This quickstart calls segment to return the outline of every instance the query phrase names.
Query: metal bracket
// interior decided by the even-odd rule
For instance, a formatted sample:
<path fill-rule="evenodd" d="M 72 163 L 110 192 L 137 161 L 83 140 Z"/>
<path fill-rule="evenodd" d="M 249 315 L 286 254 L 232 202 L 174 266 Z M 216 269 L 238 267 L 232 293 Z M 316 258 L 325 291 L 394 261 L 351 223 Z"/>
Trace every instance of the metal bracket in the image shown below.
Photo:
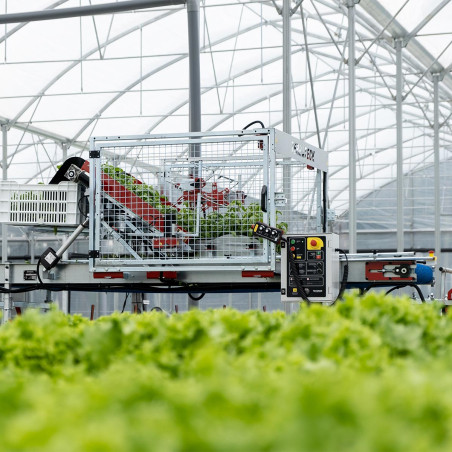
<path fill-rule="evenodd" d="M 89 156 L 91 158 L 100 158 L 100 151 L 98 150 L 92 150 L 94 151 L 90 151 Z"/>
<path fill-rule="evenodd" d="M 89 258 L 98 258 L 100 257 L 100 253 L 99 250 L 90 250 L 89 253 Z"/>

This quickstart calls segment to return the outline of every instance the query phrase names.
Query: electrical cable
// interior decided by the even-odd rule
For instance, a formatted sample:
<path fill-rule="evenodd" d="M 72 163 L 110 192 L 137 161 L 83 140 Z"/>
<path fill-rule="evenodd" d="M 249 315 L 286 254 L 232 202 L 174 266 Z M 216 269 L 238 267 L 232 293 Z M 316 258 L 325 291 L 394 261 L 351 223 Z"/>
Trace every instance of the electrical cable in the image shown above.
<path fill-rule="evenodd" d="M 83 201 L 89 198 L 89 195 L 84 195 L 80 197 L 77 203 L 77 207 L 81 215 L 86 219 L 87 216 L 87 212 L 83 210 L 81 205 Z"/>
<path fill-rule="evenodd" d="M 344 255 L 346 259 L 346 263 L 344 266 L 343 274 L 339 291 L 339 293 L 336 299 L 331 305 L 334 305 L 337 301 L 337 300 L 341 299 L 346 288 L 347 282 L 348 282 L 349 266 L 348 256 L 346 252 L 343 250 L 338 248 L 334 251 L 336 251 Z"/>
<path fill-rule="evenodd" d="M 251 125 L 258 124 L 262 126 L 260 127 L 264 129 L 265 127 L 263 122 L 259 120 L 255 120 L 257 121 L 254 121 L 250 123 L 244 127 L 243 126 L 242 130 L 245 130 L 248 129 Z"/>
<path fill-rule="evenodd" d="M 308 306 L 311 303 L 300 280 L 296 263 L 290 250 L 288 246 L 288 241 L 285 239 L 283 239 L 287 246 L 287 251 L 289 259 L 290 271 L 293 277 L 299 294 L 302 299 L 307 302 Z M 342 298 L 344 292 L 348 281 L 349 267 L 348 254 L 343 250 L 338 248 L 334 250 L 344 255 L 346 259 L 346 264 L 344 265 L 344 269 L 340 287 L 339 292 L 337 298 L 329 305 L 331 306 L 335 304 L 338 300 Z"/>
<path fill-rule="evenodd" d="M 124 312 L 126 305 L 129 294 L 130 293 L 127 293 L 125 298 L 121 312 L 121 313 L 125 313 Z"/>
<path fill-rule="evenodd" d="M 188 294 L 189 298 L 194 301 L 198 301 L 202 299 L 206 294 L 207 293 L 203 293 L 201 294 L 197 297 L 193 296 L 193 294 L 189 293 Z"/>
<path fill-rule="evenodd" d="M 422 303 L 426 302 L 425 301 L 425 297 L 424 297 L 422 292 L 417 284 L 413 283 L 407 283 L 407 284 L 400 286 L 395 286 L 390 289 L 386 292 L 386 296 L 387 295 L 395 290 L 406 287 L 413 287 L 417 292 Z"/>
<path fill-rule="evenodd" d="M 289 244 L 287 240 L 285 239 L 281 239 L 286 242 L 287 249 L 287 253 L 289 258 L 290 270 L 294 279 L 298 292 L 301 298 L 306 302 L 308 306 L 310 305 L 310 301 L 299 278 L 298 269 L 297 265 L 289 248 Z"/>
<path fill-rule="evenodd" d="M 36 272 L 37 278 L 39 282 L 40 286 L 44 286 L 44 284 L 41 278 L 40 273 L 41 257 L 39 257 L 36 268 Z"/>

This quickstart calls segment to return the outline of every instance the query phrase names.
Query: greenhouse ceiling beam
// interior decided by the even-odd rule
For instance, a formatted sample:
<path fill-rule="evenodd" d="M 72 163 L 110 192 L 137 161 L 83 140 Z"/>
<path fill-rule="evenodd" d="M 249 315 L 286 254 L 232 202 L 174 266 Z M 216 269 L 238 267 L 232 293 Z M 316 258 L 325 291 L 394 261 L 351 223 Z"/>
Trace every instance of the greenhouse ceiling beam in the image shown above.
<path fill-rule="evenodd" d="M 360 162 L 362 168 L 373 168 L 369 171 L 363 171 L 357 181 L 358 183 L 370 176 L 373 176 L 383 169 L 377 166 L 376 170 L 374 165 L 365 166 L 365 161 L 375 156 L 371 154 L 366 154 L 358 159 L 359 164 Z M 329 199 L 335 200 L 347 190 L 348 186 L 346 184 L 341 188 L 332 189 L 331 191 L 337 193 Z M 409 165 L 411 160 L 425 153 L 424 147 L 418 152 L 410 155 L 406 160 L 407 164 Z M 329 178 L 333 179 L 333 178 L 348 167 L 344 166 L 339 166 L 336 170 L 329 173 Z M 423 132 L 406 140 L 405 143 L 424 137 L 427 133 Z M 386 152 L 392 149 L 395 146 L 389 146 L 384 148 L 378 149 L 375 153 L 375 155 Z M 360 136 L 361 140 L 373 134 L 371 133 L 367 133 Z M 390 179 L 389 183 L 393 183 L 395 179 L 391 176 L 387 176 L 386 179 Z M 430 165 L 425 165 L 421 168 L 427 167 Z M 342 178 L 344 181 L 348 178 L 344 177 Z M 385 184 L 381 186 L 377 188 L 381 189 Z M 387 165 L 382 163 L 380 166 Z M 391 165 L 396 164 L 393 161 Z M 391 127 L 395 126 L 394 122 Z M 410 169 L 411 172 L 414 169 Z"/>
<path fill-rule="evenodd" d="M 346 152 L 347 148 L 348 141 L 346 140 L 334 147 L 329 148 L 329 152 L 342 151 Z M 413 128 L 420 129 L 426 129 L 431 130 L 430 128 L 425 126 L 426 125 L 419 124 L 413 120 L 405 119 L 405 123 L 413 125 Z M 367 134 L 363 134 L 359 136 L 359 140 L 366 138 L 374 134 L 372 130 Z M 343 125 L 347 123 L 347 119 L 338 122 L 332 127 L 337 127 Z M 394 109 L 386 106 L 382 106 L 375 109 L 375 111 L 388 108 L 392 110 Z M 395 123 L 386 127 L 386 130 L 391 127 L 395 126 Z M 396 143 L 392 143 L 390 147 L 394 148 L 396 147 Z M 366 113 L 362 113 L 361 115 L 357 116 L 358 118 L 366 115 Z M 424 132 L 422 136 L 428 136 L 428 132 Z M 314 136 L 313 132 L 310 136 Z M 378 129 L 378 132 L 382 130 Z"/>
<path fill-rule="evenodd" d="M 8 126 L 46 138 L 59 143 L 65 142 L 83 151 L 86 147 L 86 141 L 78 142 L 73 136 L 72 138 L 66 137 L 40 129 L 30 125 L 23 125 L 17 122 L 17 116 L 13 119 L 4 118 L 0 117 L 0 122 L 7 122 Z M 101 47 L 104 47 L 131 33 L 140 29 L 140 27 L 148 25 L 166 16 L 174 13 L 174 11 L 170 11 L 156 18 L 147 21 L 130 29 L 125 31 L 104 43 Z M 61 72 L 40 91 L 45 92 L 65 74 L 75 67 L 79 63 L 98 51 L 97 47 L 87 52 L 83 57 L 70 65 Z M 183 102 L 161 120 L 159 123 L 176 111 L 188 103 L 188 101 Z M 225 36 L 212 44 L 217 45 L 226 41 L 230 38 Z M 31 106 L 31 104 L 42 96 L 36 96 L 25 108 L 21 115 Z M 244 32 L 251 31 L 261 25 L 259 24 L 245 28 Z M 97 116 L 88 120 L 88 124 L 82 129 L 85 130 L 97 117 Z M 278 60 L 280 58 L 274 58 L 267 63 L 269 64 Z M 118 93 L 122 95 L 127 92 L 127 88 Z M 245 70 L 239 75 L 244 75 L 251 71 Z M 140 83 L 141 78 L 134 83 L 134 85 Z M 114 100 L 116 100 L 121 96 L 117 95 Z M 181 59 L 178 57 L 177 61 L 171 61 L 175 63 Z M 159 69 L 161 70 L 164 68 L 160 66 Z M 302 51 L 298 49 L 296 52 Z M 233 78 L 227 79 L 232 80 Z"/>
<path fill-rule="evenodd" d="M 75 138 L 85 131 L 93 121 L 99 118 L 99 114 L 92 118 L 78 131 L 76 135 L 71 138 L 66 137 L 62 140 L 60 136 L 43 131 L 34 127 L 21 126 L 20 124 L 11 126 L 22 130 L 26 130 L 31 133 L 36 132 L 37 135 L 45 136 L 52 140 L 55 136 L 57 142 L 66 142 L 71 146 L 75 146 L 82 150 L 86 148 L 86 141 L 77 142 Z M 99 110 L 103 111 L 123 95 L 132 87 L 138 84 L 150 75 L 146 74 L 121 91 L 112 99 Z M 189 100 L 186 100 L 174 108 L 167 114 L 162 116 L 160 120 L 145 132 L 146 134 L 150 132 L 173 113 L 187 104 Z M 139 29 L 141 25 L 138 25 L 105 43 L 102 46 L 108 45 L 121 37 Z M 85 54 L 83 58 L 72 64 L 70 68 L 66 68 L 63 73 L 66 73 L 76 65 L 98 50 L 97 47 Z M 169 65 L 174 64 L 182 59 L 186 58 L 186 55 L 181 55 L 166 64 L 155 69 L 154 71 L 162 70 Z M 251 69 L 246 69 L 236 76 L 227 78 L 222 84 L 232 80 L 238 76 L 244 75 L 256 69 L 257 65 Z M 228 35 L 214 42 L 212 45 L 219 45 L 232 37 Z M 248 32 L 260 27 L 259 23 L 246 28 L 243 32 Z M 49 89 L 59 78 L 62 75 L 55 77 L 52 83 L 47 84 L 46 90 Z M 275 57 L 264 64 L 270 64 L 279 60 L 282 57 Z M 13 122 L 5 118 L 2 119 L 11 125 Z M 215 88 L 211 87 L 203 91 L 203 93 L 207 92 Z M 153 22 L 157 19 L 153 19 L 144 23 L 148 24 Z M 297 49 L 293 53 L 301 52 L 301 49 Z M 167 15 L 173 13 L 171 12 L 164 14 Z M 207 48 L 207 46 L 201 49 L 204 50 Z M 0 121 L 2 121 L 1 116 Z"/>
<path fill-rule="evenodd" d="M 7 40 L 9 38 L 15 33 L 27 25 L 26 21 L 25 23 L 21 23 L 15 27 L 5 32 L 0 38 L 0 44 Z M 62 4 L 66 3 L 68 0 L 60 0 L 45 8 L 45 10 L 53 9 Z"/>
<path fill-rule="evenodd" d="M 186 105 L 188 101 L 184 101 L 171 109 L 168 113 L 164 115 L 155 123 L 147 129 L 145 133 L 150 133 L 167 118 Z M 224 84 L 258 69 L 261 65 L 256 65 L 241 72 L 220 82 L 219 85 Z M 211 130 L 220 125 L 231 118 L 235 113 L 227 115 L 208 129 Z M 265 98 L 260 98 L 247 105 L 245 108 L 250 108 L 268 98 L 266 95 Z M 264 66 L 274 63 L 282 58 L 278 56 L 267 61 L 262 64 Z M 320 80 L 329 74 L 335 73 L 338 69 L 332 68 L 330 72 L 322 74 L 322 75 L 315 78 Z M 388 100 L 392 100 L 392 98 L 388 96 L 384 96 L 380 94 L 377 94 L 378 97 Z M 203 90 L 202 95 L 216 88 L 214 87 L 210 87 Z M 339 61 L 339 58 L 328 55 L 320 54 L 326 57 Z M 362 88 L 360 89 L 370 95 L 375 95 L 375 93 Z M 297 49 L 292 51 L 292 55 L 299 53 L 303 49 Z M 277 91 L 270 96 L 275 97 L 276 95 L 281 94 L 281 91 Z M 318 52 L 310 52 L 317 56 L 318 56 Z M 372 66 L 366 66 L 367 69 L 372 69 Z M 380 82 L 379 87 L 385 87 Z M 341 75 L 345 75 L 344 71 Z M 253 26 L 254 29 L 257 26 Z M 224 38 L 226 41 L 228 38 Z"/>
<path fill-rule="evenodd" d="M 434 8 L 416 27 L 405 37 L 405 41 L 407 42 L 417 35 L 421 29 L 425 27 L 447 4 L 452 0 L 444 0 Z"/>
<path fill-rule="evenodd" d="M 407 44 L 406 48 L 424 68 L 430 68 L 431 73 L 439 73 L 445 69 L 438 61 L 436 61 L 432 54 L 421 45 L 417 39 L 413 37 Z M 378 1 L 372 0 L 361 0 L 360 6 L 363 10 L 377 21 L 383 27 L 389 22 L 392 16 Z M 410 33 L 395 19 L 387 28 L 388 32 L 394 39 L 399 38 L 405 39 Z M 450 74 L 446 74 L 444 81 L 448 91 L 448 96 L 450 97 L 452 93 L 452 77 Z"/>
<path fill-rule="evenodd" d="M 183 54 L 178 56 L 170 61 L 156 68 L 140 77 L 123 89 L 115 96 L 106 103 L 99 109 L 97 114 L 90 119 L 87 123 L 83 125 L 81 129 L 74 135 L 73 139 L 76 140 L 89 126 L 92 122 L 100 118 L 102 113 L 109 107 L 126 93 L 140 83 L 160 71 L 175 64 L 180 61 L 184 60 L 188 56 Z M 211 45 L 217 45 L 231 38 L 231 36 L 235 36 L 235 33 L 216 41 Z M 259 27 L 260 23 L 259 24 L 248 27 L 244 33 Z M 210 46 L 203 46 L 200 51 L 206 50 Z M 166 119 L 170 114 L 166 114 L 162 120 Z M 183 102 L 185 106 L 189 101 L 189 99 Z"/>
<path fill-rule="evenodd" d="M 372 154 L 367 154 L 362 156 L 358 159 L 358 163 L 362 164 L 366 160 L 373 157 L 393 149 L 395 145 L 390 145 L 380 149 L 378 149 L 373 156 Z M 410 143 L 410 142 L 429 135 L 425 132 L 422 132 L 412 137 L 408 138 L 404 141 L 404 145 Z M 340 166 L 335 170 L 330 172 L 330 177 L 336 176 L 347 168 L 345 164 L 344 166 Z M 425 152 L 425 148 L 422 148 L 419 152 L 411 155 L 405 160 L 407 161 Z M 379 169 L 374 169 L 376 170 L 371 170 L 364 174 L 360 180 L 374 174 L 374 173 L 379 171 Z M 363 139 L 371 135 L 371 133 L 367 134 L 362 134 L 358 139 Z M 344 185 L 344 187 L 341 191 L 348 189 L 347 185 Z M 391 162 L 390 165 L 395 165 L 397 162 Z M 393 181 L 395 180 L 394 176 L 389 178 Z M 395 124 L 394 123 L 389 126 L 394 128 Z M 386 163 L 387 167 L 389 165 Z"/>
<path fill-rule="evenodd" d="M 8 125 L 8 127 L 23 131 L 35 135 L 45 138 L 49 139 L 57 143 L 69 142 L 70 138 L 38 128 L 30 124 L 15 123 L 10 119 L 0 116 L 0 123 L 4 123 Z M 75 146 L 83 147 L 85 145 L 80 143 L 74 143 Z"/>
<path fill-rule="evenodd" d="M 76 60 L 71 63 L 61 71 L 40 90 L 39 94 L 31 98 L 29 102 L 22 108 L 10 122 L 12 127 L 28 109 L 37 101 L 56 83 L 65 75 L 99 50 L 98 45 L 84 54 L 81 58 Z M 160 15 L 122 32 L 110 39 L 104 42 L 101 46 L 101 48 L 105 48 L 115 42 L 142 28 L 170 15 L 175 13 L 178 10 L 171 10 Z"/>
<path fill-rule="evenodd" d="M 118 2 L 68 8 L 54 9 L 49 9 L 34 11 L 19 13 L 0 14 L 0 24 L 4 24 L 39 21 L 59 19 L 107 14 L 143 9 L 166 6 L 173 6 L 185 4 L 187 0 L 130 0 Z"/>
<path fill-rule="evenodd" d="M 346 183 L 342 188 L 332 189 L 331 192 L 338 192 L 334 195 L 330 195 L 330 200 L 333 202 L 345 192 L 348 188 Z M 379 167 L 377 168 L 373 167 L 373 169 L 364 174 L 359 180 L 361 181 L 364 180 L 370 176 L 373 176 L 379 172 L 383 171 L 384 169 Z M 329 174 L 331 179 L 342 171 L 346 170 L 346 167 L 342 167 L 339 169 Z M 421 134 L 417 136 L 407 139 L 406 144 L 415 139 L 421 138 L 426 134 Z M 390 150 L 395 146 L 388 146 L 387 148 L 379 150 L 378 153 L 381 154 Z M 410 156 L 410 159 L 418 156 L 424 153 L 426 151 L 423 149 L 416 154 Z M 386 179 L 390 179 L 390 183 L 394 183 L 395 179 L 391 175 L 387 175 Z M 388 183 L 386 183 L 376 188 L 374 191 L 380 189 Z M 371 157 L 369 154 L 361 158 L 363 159 L 367 159 Z M 431 166 L 431 164 L 425 165 L 425 167 Z"/>

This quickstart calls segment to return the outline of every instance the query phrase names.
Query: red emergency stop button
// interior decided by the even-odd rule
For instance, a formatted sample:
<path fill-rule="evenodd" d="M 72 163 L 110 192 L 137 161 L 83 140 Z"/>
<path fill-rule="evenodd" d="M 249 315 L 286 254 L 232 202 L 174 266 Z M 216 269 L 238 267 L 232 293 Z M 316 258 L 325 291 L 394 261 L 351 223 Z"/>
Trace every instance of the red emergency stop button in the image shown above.
<path fill-rule="evenodd" d="M 314 239 L 313 238 L 310 242 L 310 244 L 312 247 L 316 247 L 317 245 L 317 241 Z"/>

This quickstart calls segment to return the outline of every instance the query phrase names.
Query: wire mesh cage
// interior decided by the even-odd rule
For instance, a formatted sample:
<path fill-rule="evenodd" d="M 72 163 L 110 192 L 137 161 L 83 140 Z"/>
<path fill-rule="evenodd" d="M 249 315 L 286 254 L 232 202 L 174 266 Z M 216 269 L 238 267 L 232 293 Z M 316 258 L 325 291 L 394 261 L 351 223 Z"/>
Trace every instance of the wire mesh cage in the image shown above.
<path fill-rule="evenodd" d="M 275 246 L 252 236 L 253 225 L 259 221 L 287 230 L 314 226 L 311 220 L 317 216 L 318 175 L 316 171 L 307 171 L 306 159 L 293 154 L 292 148 L 279 152 L 274 129 L 262 129 L 259 133 L 245 131 L 220 134 L 200 134 L 113 138 L 92 138 L 90 171 L 93 182 L 91 187 L 92 207 L 90 226 L 92 269 L 116 268 L 141 269 L 148 267 L 166 269 L 171 266 L 209 270 L 213 268 L 266 268 L 275 261 L 276 251 Z"/>

